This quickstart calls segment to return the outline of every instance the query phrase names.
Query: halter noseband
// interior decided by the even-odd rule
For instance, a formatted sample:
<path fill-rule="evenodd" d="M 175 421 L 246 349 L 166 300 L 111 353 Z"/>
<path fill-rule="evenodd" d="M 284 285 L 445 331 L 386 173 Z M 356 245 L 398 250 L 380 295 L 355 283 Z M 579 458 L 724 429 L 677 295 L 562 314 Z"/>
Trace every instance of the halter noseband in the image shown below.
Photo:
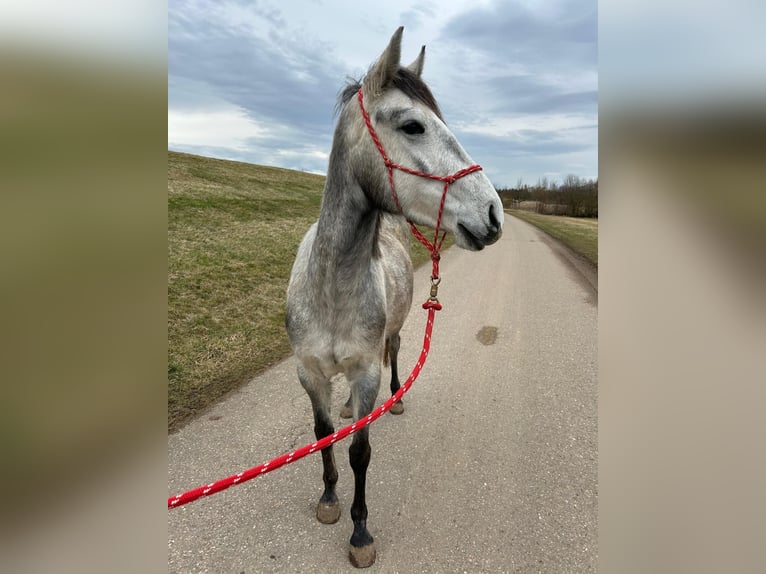
<path fill-rule="evenodd" d="M 432 298 L 435 302 L 435 285 L 438 285 L 439 276 L 438 271 L 438 264 L 440 257 L 439 252 L 447 232 L 445 232 L 439 241 L 440 226 L 448 189 L 451 184 L 463 177 L 482 169 L 481 165 L 475 164 L 447 176 L 438 176 L 422 172 L 397 164 L 391 160 L 385 151 L 379 138 L 372 125 L 370 117 L 363 104 L 363 94 L 361 86 L 357 93 L 358 102 L 366 125 L 371 137 L 383 159 L 387 170 L 392 194 L 395 203 L 400 212 L 404 214 L 395 189 L 393 174 L 394 169 L 416 176 L 444 182 L 444 186 L 441 199 L 436 223 L 433 244 L 424 236 L 411 221 L 407 220 L 414 236 L 430 251 L 433 265 L 432 280 Z"/>

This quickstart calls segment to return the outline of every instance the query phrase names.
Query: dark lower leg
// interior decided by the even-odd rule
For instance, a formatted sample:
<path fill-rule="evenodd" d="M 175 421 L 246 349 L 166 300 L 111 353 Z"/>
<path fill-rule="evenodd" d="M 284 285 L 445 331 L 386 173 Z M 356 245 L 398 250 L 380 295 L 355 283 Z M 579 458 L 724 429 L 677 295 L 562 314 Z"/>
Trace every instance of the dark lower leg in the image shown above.
<path fill-rule="evenodd" d="M 320 499 L 320 503 L 333 504 L 337 504 L 338 500 L 335 491 L 335 486 L 337 482 L 338 476 L 334 458 L 333 447 L 330 445 L 321 451 L 323 466 L 323 478 L 325 489 L 323 494 Z M 333 433 L 334 429 L 330 421 L 325 419 L 319 414 L 315 413 L 315 437 L 319 440 Z"/>
<path fill-rule="evenodd" d="M 366 483 L 366 475 L 371 456 L 371 449 L 368 437 L 368 428 L 363 428 L 356 433 L 349 448 L 349 460 L 354 474 L 355 486 L 351 515 L 354 527 L 350 541 L 351 545 L 349 557 L 353 565 L 357 567 L 367 567 L 374 563 L 376 554 L 374 540 L 367 528 Z M 377 396 L 380 380 L 379 363 L 369 371 L 364 378 L 353 385 L 352 390 L 354 416 L 357 420 L 369 414 L 372 410 Z"/>
<path fill-rule="evenodd" d="M 318 520 L 323 523 L 330 524 L 337 522 L 340 517 L 340 507 L 335 490 L 338 477 L 332 445 L 321 451 L 323 466 L 323 474 L 324 490 L 317 505 L 316 514 Z M 308 385 L 304 385 L 311 399 L 315 425 L 314 424 L 315 437 L 319 440 L 333 433 L 334 429 L 329 414 L 329 386 L 317 389 Z"/>
<path fill-rule="evenodd" d="M 349 450 L 350 463 L 354 473 L 355 483 L 354 497 L 351 509 L 351 515 L 354 525 L 354 529 L 351 539 L 351 545 L 357 547 L 367 546 L 374 541 L 367 528 L 366 523 L 368 513 L 365 500 L 367 470 L 371 456 L 371 450 L 368 439 L 368 429 L 364 428 L 355 435 Z"/>

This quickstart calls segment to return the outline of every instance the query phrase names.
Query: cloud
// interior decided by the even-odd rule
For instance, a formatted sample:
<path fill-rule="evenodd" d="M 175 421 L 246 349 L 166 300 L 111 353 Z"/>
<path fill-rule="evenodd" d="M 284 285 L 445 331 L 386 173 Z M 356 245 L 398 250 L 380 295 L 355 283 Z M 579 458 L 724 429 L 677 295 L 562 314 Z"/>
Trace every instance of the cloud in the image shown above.
<path fill-rule="evenodd" d="M 173 145 L 194 145 L 198 142 L 203 140 L 209 145 L 215 147 L 222 147 L 242 151 L 247 150 L 247 143 L 250 138 L 262 138 L 269 135 L 269 130 L 257 124 L 243 108 L 233 107 L 229 109 L 220 110 L 188 111 L 181 112 L 174 110 L 168 110 L 168 144 Z"/>
<path fill-rule="evenodd" d="M 470 152 L 481 158 L 486 170 L 496 174 L 493 180 L 512 185 L 521 173 L 530 174 L 530 169 L 537 169 L 541 173 L 576 173 L 584 177 L 596 177 L 598 108 L 597 33 L 596 2 L 591 0 L 561 0 L 542 4 L 496 1 L 467 9 L 446 22 L 438 40 L 448 46 L 435 54 L 443 60 L 447 78 L 437 80 L 440 91 L 452 89 L 454 94 L 443 107 L 445 115 Z"/>
<path fill-rule="evenodd" d="M 537 4 L 497 1 L 481 6 L 474 7 L 451 19 L 444 28 L 442 39 L 451 40 L 483 53 L 494 65 L 503 67 L 512 64 L 534 71 L 544 70 L 548 72 L 570 73 L 586 66 L 595 67 L 597 59 L 597 3 L 591 0 L 560 0 Z"/>
<path fill-rule="evenodd" d="M 598 110 L 598 90 L 586 87 L 572 86 L 558 82 L 546 80 L 545 77 L 528 75 L 504 75 L 491 78 L 486 82 L 487 88 L 496 99 L 493 111 L 503 113 L 552 114 L 550 113 L 563 114 L 580 113 L 596 115 Z"/>
<path fill-rule="evenodd" d="M 324 52 L 294 38 L 284 37 L 277 29 L 271 29 L 264 38 L 240 25 L 230 24 L 224 20 L 206 19 L 183 21 L 171 17 L 173 28 L 182 27 L 181 31 L 170 34 L 169 43 L 168 74 L 172 77 L 193 78 L 232 103 L 242 107 L 254 114 L 302 125 L 309 131 L 327 127 L 337 90 L 337 68 Z"/>
<path fill-rule="evenodd" d="M 416 30 L 420 28 L 426 20 L 431 19 L 435 16 L 436 9 L 433 3 L 428 1 L 424 1 L 406 10 L 400 14 L 400 21 L 406 26 L 408 30 Z"/>
<path fill-rule="evenodd" d="M 597 170 L 594 155 L 598 140 L 597 126 L 594 122 L 587 123 L 588 118 L 581 117 L 561 118 L 557 116 L 539 117 L 539 124 L 530 119 L 517 118 L 489 126 L 462 127 L 459 131 L 462 144 L 484 168 L 486 174 L 495 185 L 508 186 L 515 184 L 520 176 L 528 183 L 533 183 L 542 175 L 559 179 L 570 173 L 586 178 L 597 178 Z"/>
<path fill-rule="evenodd" d="M 168 59 L 169 105 L 169 142 L 176 148 L 230 150 L 226 158 L 236 155 L 256 163 L 274 163 L 296 169 L 318 171 L 317 160 L 330 146 L 336 93 L 339 89 L 337 63 L 330 48 L 306 37 L 295 37 L 286 29 L 285 22 L 278 11 L 255 4 L 175 2 L 177 8 L 169 13 Z M 326 171 L 326 160 L 320 171 Z"/>
<path fill-rule="evenodd" d="M 514 184 L 520 173 L 572 171 L 584 177 L 595 177 L 597 140 L 596 0 L 559 0 L 539 6 L 520 2 L 496 1 L 469 6 L 456 1 L 413 3 L 391 0 L 387 17 L 371 4 L 355 2 L 333 10 L 331 4 L 223 1 L 212 3 L 190 0 L 171 0 L 168 15 L 168 72 L 169 142 L 176 149 L 212 151 L 219 157 L 324 173 L 332 139 L 336 98 L 348 75 L 360 75 L 379 55 L 399 22 L 406 24 L 402 58 L 409 62 L 423 43 L 428 44 L 424 78 L 432 88 L 450 126 L 472 156 L 500 184 Z"/>

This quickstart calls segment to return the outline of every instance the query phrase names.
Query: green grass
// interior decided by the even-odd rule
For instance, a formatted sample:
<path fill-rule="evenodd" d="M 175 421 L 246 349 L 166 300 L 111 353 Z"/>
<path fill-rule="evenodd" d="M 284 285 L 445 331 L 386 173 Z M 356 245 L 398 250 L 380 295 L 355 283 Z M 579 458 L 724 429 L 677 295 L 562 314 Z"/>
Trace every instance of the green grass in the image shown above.
<path fill-rule="evenodd" d="M 520 210 L 507 210 L 508 213 L 532 224 L 541 229 L 553 237 L 560 240 L 574 251 L 584 257 L 595 266 L 598 267 L 598 219 L 578 218 L 538 214 Z"/>
<path fill-rule="evenodd" d="M 168 153 L 168 430 L 173 431 L 201 410 L 268 367 L 289 355 L 290 349 L 284 326 L 285 293 L 296 250 L 306 230 L 317 219 L 325 180 L 324 176 L 172 152 Z M 413 239 L 412 257 L 416 266 L 428 260 L 428 252 Z M 453 243 L 448 236 L 444 248 Z"/>

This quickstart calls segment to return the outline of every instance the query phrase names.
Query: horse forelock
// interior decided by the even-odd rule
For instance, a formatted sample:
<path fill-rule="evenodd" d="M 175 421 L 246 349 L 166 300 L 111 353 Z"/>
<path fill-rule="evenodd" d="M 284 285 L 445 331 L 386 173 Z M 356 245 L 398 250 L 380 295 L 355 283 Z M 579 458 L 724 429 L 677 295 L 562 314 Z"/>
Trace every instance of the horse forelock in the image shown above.
<path fill-rule="evenodd" d="M 440 120 L 444 121 L 442 114 L 436 101 L 432 93 L 426 84 L 414 73 L 405 67 L 400 67 L 392 81 L 391 87 L 399 90 L 408 97 L 423 104 L 435 113 Z M 356 94 L 362 86 L 362 82 L 357 80 L 352 80 L 340 91 L 338 102 L 336 106 L 336 113 L 340 111 Z"/>
<path fill-rule="evenodd" d="M 436 101 L 428 86 L 414 73 L 406 68 L 400 68 L 393 80 L 393 87 L 400 90 L 407 96 L 423 104 L 436 114 L 439 119 L 444 121 L 442 114 Z"/>
<path fill-rule="evenodd" d="M 338 114 L 342 109 L 356 94 L 361 87 L 361 82 L 357 80 L 351 79 L 341 90 L 338 97 L 338 100 L 335 107 L 335 113 Z"/>

